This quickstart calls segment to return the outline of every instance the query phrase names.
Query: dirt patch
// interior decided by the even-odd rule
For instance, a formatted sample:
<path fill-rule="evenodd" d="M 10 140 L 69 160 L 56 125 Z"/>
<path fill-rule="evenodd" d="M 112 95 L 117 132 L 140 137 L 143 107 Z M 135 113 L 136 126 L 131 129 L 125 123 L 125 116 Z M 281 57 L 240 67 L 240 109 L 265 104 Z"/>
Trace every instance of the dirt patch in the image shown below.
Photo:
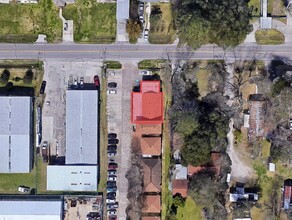
<path fill-rule="evenodd" d="M 272 3 L 272 15 L 285 15 L 285 7 L 282 0 L 274 0 Z"/>

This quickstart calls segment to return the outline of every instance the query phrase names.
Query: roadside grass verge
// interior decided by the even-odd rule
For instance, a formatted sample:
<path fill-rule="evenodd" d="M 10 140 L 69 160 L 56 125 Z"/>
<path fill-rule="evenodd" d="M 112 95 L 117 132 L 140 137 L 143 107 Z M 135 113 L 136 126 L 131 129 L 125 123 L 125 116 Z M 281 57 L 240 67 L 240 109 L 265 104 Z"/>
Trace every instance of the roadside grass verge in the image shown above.
<path fill-rule="evenodd" d="M 162 64 L 163 64 L 167 61 L 162 59 L 160 60 L 144 60 L 139 62 L 138 65 L 138 69 L 160 69 L 162 68 Z"/>
<path fill-rule="evenodd" d="M 262 45 L 275 45 L 282 44 L 285 42 L 285 38 L 283 34 L 279 31 L 275 29 L 271 29 L 269 30 L 260 30 L 256 31 L 255 36 L 257 44 Z"/>
<path fill-rule="evenodd" d="M 196 205 L 196 203 L 189 197 L 188 197 L 185 202 L 185 205 L 183 206 L 179 206 L 177 210 L 176 219 L 179 220 L 201 220 L 203 219 L 201 213 L 202 212 L 200 207 Z"/>
<path fill-rule="evenodd" d="M 87 43 L 85 42 L 96 43 L 112 43 L 115 41 L 116 33 L 116 4 L 112 4 L 108 3 L 107 4 L 99 3 L 93 0 L 76 0 L 74 4 L 67 5 L 63 11 L 63 15 L 65 19 L 72 20 L 74 21 L 74 39 L 76 42 Z"/>
<path fill-rule="evenodd" d="M 121 69 L 122 68 L 122 64 L 118 61 L 105 61 L 104 64 L 106 64 L 108 69 Z"/>
<path fill-rule="evenodd" d="M 61 41 L 62 37 L 62 22 L 58 16 L 58 7 L 55 6 L 52 0 L 40 0 L 38 4 L 1 4 L 0 11 L 0 42 L 13 43 L 28 43 L 35 42 L 37 38 L 38 34 L 46 34 L 48 42 L 56 42 Z"/>
<path fill-rule="evenodd" d="M 172 13 L 172 5 L 169 1 L 169 3 L 155 3 L 151 5 L 152 9 L 154 7 L 159 7 L 162 13 L 161 18 L 162 19 L 152 19 L 151 16 L 153 15 L 150 15 L 150 23 L 151 21 L 150 27 L 149 38 L 149 42 L 155 44 L 169 44 L 173 43 L 176 38 L 176 33 L 174 29 L 174 25 Z"/>

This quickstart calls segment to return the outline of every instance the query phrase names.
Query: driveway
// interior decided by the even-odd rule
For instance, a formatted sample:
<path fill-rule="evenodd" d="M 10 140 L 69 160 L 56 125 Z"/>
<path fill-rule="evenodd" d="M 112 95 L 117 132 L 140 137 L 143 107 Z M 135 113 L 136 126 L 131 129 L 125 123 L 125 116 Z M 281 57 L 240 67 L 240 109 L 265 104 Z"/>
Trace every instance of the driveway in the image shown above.
<path fill-rule="evenodd" d="M 130 2 L 129 0 L 117 0 L 116 16 L 117 20 L 117 32 L 116 41 L 128 41 L 128 35 L 126 31 L 126 23 L 129 18 Z"/>
<path fill-rule="evenodd" d="M 107 106 L 108 128 L 108 133 L 117 133 L 119 141 L 117 155 L 115 156 L 115 160 L 119 165 L 117 177 L 117 186 L 118 190 L 117 195 L 117 200 L 119 203 L 119 207 L 117 211 L 118 219 L 125 220 L 126 218 L 126 209 L 128 205 L 127 192 L 128 194 L 128 181 L 125 176 L 127 171 L 130 166 L 131 147 L 132 127 L 130 120 L 130 96 L 132 87 L 136 80 L 141 78 L 138 74 L 137 64 L 135 62 L 131 62 L 127 63 L 123 63 L 123 70 L 115 70 L 115 75 L 108 74 L 108 82 L 117 82 L 116 94 L 107 94 Z"/>

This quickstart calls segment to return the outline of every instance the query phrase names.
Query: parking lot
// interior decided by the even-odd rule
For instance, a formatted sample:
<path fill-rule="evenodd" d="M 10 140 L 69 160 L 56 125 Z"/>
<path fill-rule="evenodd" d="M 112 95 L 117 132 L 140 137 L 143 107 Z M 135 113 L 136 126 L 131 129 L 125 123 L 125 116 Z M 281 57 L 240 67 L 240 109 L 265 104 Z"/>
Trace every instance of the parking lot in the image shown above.
<path fill-rule="evenodd" d="M 48 141 L 50 146 L 50 156 L 56 156 L 61 157 L 65 156 L 65 125 L 66 121 L 65 111 L 66 91 L 68 87 L 68 81 L 71 85 L 75 80 L 80 83 L 80 78 L 84 76 L 84 84 L 89 83 L 93 83 L 93 79 L 94 75 L 100 75 L 101 71 L 101 67 L 102 63 L 92 62 L 59 62 L 45 62 L 44 65 L 45 72 L 44 76 L 44 80 L 47 81 L 45 92 L 45 98 L 42 111 L 43 111 L 42 124 L 42 141 Z"/>
<path fill-rule="evenodd" d="M 115 89 L 117 93 L 109 94 L 107 96 L 107 106 L 108 128 L 108 133 L 116 133 L 119 140 L 119 142 L 116 156 L 112 157 L 118 165 L 117 174 L 117 195 L 116 199 L 119 204 L 119 208 L 117 209 L 117 213 L 118 219 L 126 219 L 126 215 L 125 211 L 128 205 L 127 195 L 128 191 L 128 181 L 125 176 L 128 169 L 130 165 L 131 147 L 132 126 L 130 120 L 130 105 L 131 107 L 130 98 L 131 92 L 135 81 L 142 78 L 138 74 L 137 64 L 133 62 L 134 63 L 123 63 L 123 70 L 109 70 L 108 75 L 108 83 L 113 82 L 118 83 Z M 115 90 L 110 88 L 109 90 Z"/>

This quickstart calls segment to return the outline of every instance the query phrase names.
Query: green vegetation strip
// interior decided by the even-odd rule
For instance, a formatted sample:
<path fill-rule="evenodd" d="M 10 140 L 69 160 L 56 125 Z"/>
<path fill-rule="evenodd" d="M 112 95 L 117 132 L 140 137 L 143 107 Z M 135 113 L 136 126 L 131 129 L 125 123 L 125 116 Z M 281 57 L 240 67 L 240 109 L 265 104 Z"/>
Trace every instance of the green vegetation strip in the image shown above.
<path fill-rule="evenodd" d="M 162 67 L 162 63 L 163 64 L 167 61 L 162 59 L 160 60 L 144 60 L 139 62 L 138 65 L 138 69 L 160 69 Z"/>
<path fill-rule="evenodd" d="M 282 44 L 285 42 L 285 38 L 283 34 L 279 31 L 275 29 L 271 29 L 269 30 L 260 30 L 256 31 L 255 36 L 257 44 L 264 45 L 273 45 Z"/>
<path fill-rule="evenodd" d="M 0 42 L 15 43 L 22 43 L 35 42 L 37 38 L 38 34 L 46 34 L 48 42 L 53 42 L 60 41 L 62 36 L 62 23 L 58 16 L 58 8 L 54 5 L 52 0 L 40 0 L 38 4 L 1 4 L 0 11 Z"/>
<path fill-rule="evenodd" d="M 121 69 L 122 68 L 122 64 L 120 62 L 116 61 L 105 61 L 105 63 L 107 66 L 107 68 L 112 69 Z"/>
<path fill-rule="evenodd" d="M 116 4 L 108 4 L 98 3 L 94 0 L 76 0 L 74 4 L 67 5 L 63 11 L 63 15 L 66 19 L 74 21 L 74 40 L 78 42 L 105 43 L 112 43 L 115 41 L 116 31 Z"/>

